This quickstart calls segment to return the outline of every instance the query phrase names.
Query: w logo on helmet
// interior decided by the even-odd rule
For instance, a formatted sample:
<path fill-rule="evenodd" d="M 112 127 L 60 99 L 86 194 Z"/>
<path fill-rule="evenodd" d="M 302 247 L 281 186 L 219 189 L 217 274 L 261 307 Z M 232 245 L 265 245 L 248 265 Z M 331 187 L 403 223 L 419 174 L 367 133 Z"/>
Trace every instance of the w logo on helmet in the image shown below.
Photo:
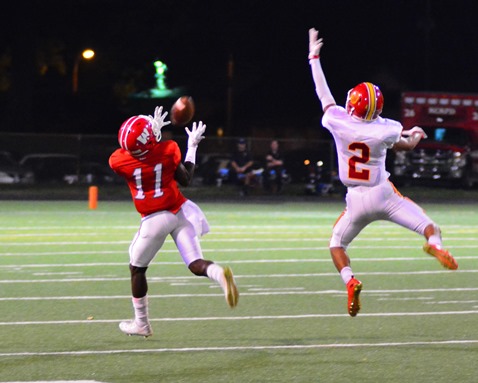
<path fill-rule="evenodd" d="M 151 136 L 146 126 L 143 131 L 137 138 L 138 141 L 144 145 L 150 140 Z"/>
<path fill-rule="evenodd" d="M 146 155 L 154 146 L 156 142 L 153 135 L 151 119 L 146 116 L 139 115 L 131 117 L 123 123 L 118 133 L 118 140 L 121 147 L 135 157 L 140 157 Z"/>

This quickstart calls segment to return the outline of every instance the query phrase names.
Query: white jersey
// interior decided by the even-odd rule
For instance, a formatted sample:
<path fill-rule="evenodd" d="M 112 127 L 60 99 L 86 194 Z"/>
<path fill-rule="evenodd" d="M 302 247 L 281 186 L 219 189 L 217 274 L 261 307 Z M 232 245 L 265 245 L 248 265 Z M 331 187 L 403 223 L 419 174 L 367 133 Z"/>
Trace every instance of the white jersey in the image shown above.
<path fill-rule="evenodd" d="M 328 108 L 324 114 L 322 121 L 323 126 L 329 130 L 334 137 L 338 158 L 339 176 L 342 183 L 346 186 L 376 186 L 387 180 L 390 175 L 385 168 L 387 150 L 399 141 L 403 127 L 398 121 L 378 117 L 375 121 L 363 122 L 349 115 L 343 107 L 335 105 Z"/>

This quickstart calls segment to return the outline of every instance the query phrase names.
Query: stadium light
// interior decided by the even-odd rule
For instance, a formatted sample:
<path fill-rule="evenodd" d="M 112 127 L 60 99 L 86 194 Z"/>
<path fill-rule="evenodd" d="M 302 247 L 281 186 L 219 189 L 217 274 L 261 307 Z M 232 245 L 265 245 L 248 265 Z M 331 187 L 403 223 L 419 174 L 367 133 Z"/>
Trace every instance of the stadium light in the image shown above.
<path fill-rule="evenodd" d="M 90 60 L 95 56 L 95 52 L 91 49 L 85 49 L 79 54 L 77 56 L 74 63 L 72 77 L 72 90 L 75 95 L 78 91 L 78 75 L 80 62 L 82 59 L 86 60 Z"/>

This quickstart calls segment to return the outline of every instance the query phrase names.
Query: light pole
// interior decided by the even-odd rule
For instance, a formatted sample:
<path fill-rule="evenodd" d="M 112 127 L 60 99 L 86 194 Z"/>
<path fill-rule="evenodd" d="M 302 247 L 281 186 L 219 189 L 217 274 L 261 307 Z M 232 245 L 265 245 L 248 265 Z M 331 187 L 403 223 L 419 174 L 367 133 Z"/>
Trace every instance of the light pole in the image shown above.
<path fill-rule="evenodd" d="M 74 63 L 72 77 L 72 90 L 74 94 L 76 94 L 78 90 L 78 78 L 79 66 L 80 62 L 82 59 L 89 60 L 93 58 L 95 54 L 95 52 L 91 49 L 85 49 L 78 55 L 77 56 Z"/>
<path fill-rule="evenodd" d="M 226 122 L 227 134 L 233 135 L 233 96 L 234 74 L 234 59 L 232 54 L 230 54 L 227 66 L 227 95 L 226 118 Z"/>

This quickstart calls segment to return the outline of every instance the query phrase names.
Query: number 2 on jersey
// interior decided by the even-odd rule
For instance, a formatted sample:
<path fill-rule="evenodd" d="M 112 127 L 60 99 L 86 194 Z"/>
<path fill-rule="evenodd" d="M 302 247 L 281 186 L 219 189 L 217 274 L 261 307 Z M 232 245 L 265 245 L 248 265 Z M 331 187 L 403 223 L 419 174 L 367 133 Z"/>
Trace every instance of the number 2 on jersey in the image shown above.
<path fill-rule="evenodd" d="M 370 149 L 365 143 L 361 142 L 354 142 L 349 145 L 348 149 L 359 154 L 350 157 L 348 162 L 349 168 L 348 176 L 350 179 L 365 180 L 369 180 L 370 176 L 370 170 L 366 169 L 359 169 L 356 164 L 366 164 L 370 159 Z"/>
<path fill-rule="evenodd" d="M 134 199 L 144 199 L 145 195 L 143 190 L 142 179 L 142 175 L 141 168 L 134 169 L 133 175 L 135 178 L 137 193 Z M 157 164 L 154 169 L 155 173 L 155 189 L 154 198 L 161 197 L 163 194 L 161 187 L 162 165 L 163 164 Z"/>

